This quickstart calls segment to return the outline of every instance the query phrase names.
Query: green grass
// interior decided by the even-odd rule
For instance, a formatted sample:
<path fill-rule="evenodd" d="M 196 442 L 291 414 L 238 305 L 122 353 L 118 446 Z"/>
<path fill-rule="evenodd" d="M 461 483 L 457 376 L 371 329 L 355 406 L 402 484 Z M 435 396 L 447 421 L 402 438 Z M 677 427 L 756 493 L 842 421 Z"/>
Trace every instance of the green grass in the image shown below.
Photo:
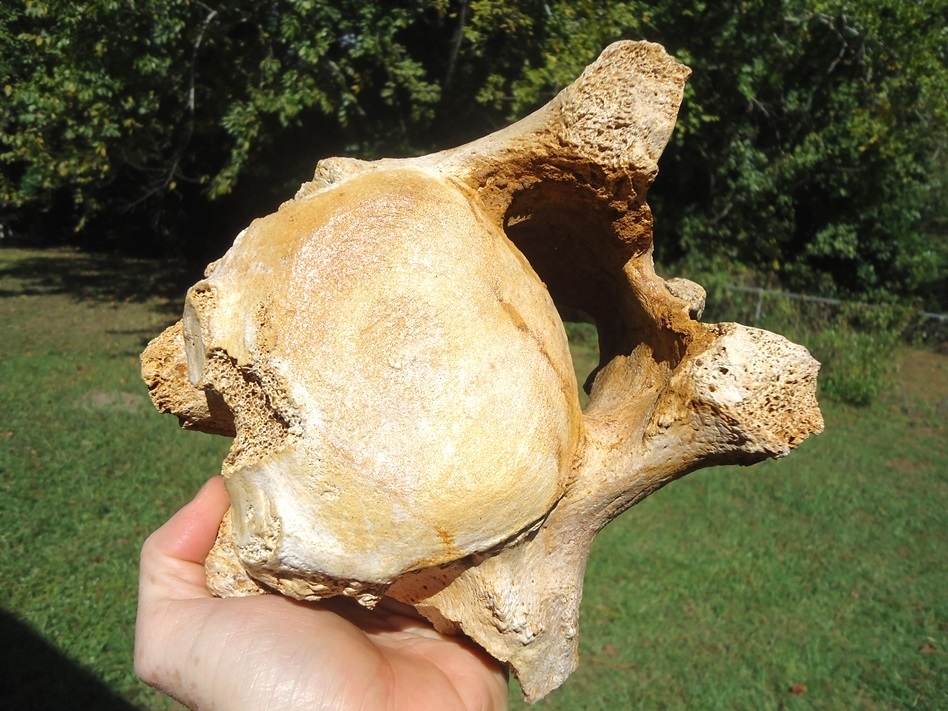
<path fill-rule="evenodd" d="M 135 678 L 131 665 L 139 548 L 144 538 L 189 498 L 204 480 L 218 471 L 227 441 L 178 430 L 174 418 L 159 415 L 151 406 L 138 374 L 138 354 L 147 340 L 175 318 L 164 294 L 149 283 L 160 272 L 147 263 L 86 257 L 66 252 L 37 253 L 0 249 L 0 601 L 4 638 L 20 640 L 16 646 L 0 642 L 0 708 L 123 708 L 108 692 L 138 707 L 160 709 L 174 706 Z M 164 275 L 168 282 L 181 279 L 173 271 Z"/>
<path fill-rule="evenodd" d="M 702 471 L 666 488 L 615 521 L 597 540 L 589 567 L 581 623 L 581 665 L 579 671 L 541 707 L 552 709 L 939 709 L 948 708 L 948 596 L 948 451 L 944 430 L 883 410 L 868 412 L 827 406 L 828 431 L 788 459 L 747 469 L 727 468 Z M 789 693 L 796 684 L 806 686 L 806 693 Z"/>
<path fill-rule="evenodd" d="M 897 388 L 873 408 L 856 409 L 824 403 L 828 430 L 785 460 L 750 467 L 698 471 L 659 492 L 612 523 L 598 538 L 590 562 L 582 611 L 580 669 L 537 709 L 948 709 L 948 356 L 906 350 Z M 197 276 L 183 267 L 53 252 L 0 249 L 0 632 L 0 708 L 175 708 L 171 703 L 136 680 L 131 665 L 138 550 L 142 541 L 218 469 L 228 441 L 179 430 L 173 418 L 155 413 L 138 378 L 138 354 L 148 339 L 177 317 L 183 285 Z M 580 332 L 581 371 L 590 368 L 596 347 Z M 524 708 L 512 682 L 512 707 Z"/>

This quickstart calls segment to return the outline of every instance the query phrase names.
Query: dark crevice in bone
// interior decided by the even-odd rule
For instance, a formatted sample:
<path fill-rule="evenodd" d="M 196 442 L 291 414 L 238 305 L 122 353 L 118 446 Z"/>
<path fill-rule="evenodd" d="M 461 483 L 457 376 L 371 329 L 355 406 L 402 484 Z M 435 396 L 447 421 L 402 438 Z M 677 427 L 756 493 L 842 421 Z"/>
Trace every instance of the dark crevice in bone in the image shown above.
<path fill-rule="evenodd" d="M 647 373 L 652 381 L 660 379 L 662 386 L 687 351 L 687 335 L 669 339 L 668 323 L 657 323 L 654 312 L 656 297 L 630 286 L 629 277 L 622 268 L 641 253 L 643 240 L 650 243 L 651 232 L 648 224 L 639 225 L 640 220 L 618 219 L 614 198 L 621 197 L 622 181 L 609 182 L 602 171 L 581 165 L 571 174 L 561 170 L 559 180 L 550 179 L 534 183 L 513 195 L 503 220 L 506 234 L 522 253 L 545 284 L 560 314 L 579 309 L 589 315 L 598 329 L 600 344 L 600 364 L 588 378 L 585 388 L 595 398 L 593 384 L 600 372 L 619 357 L 640 373 Z M 644 199 L 644 192 L 635 196 L 636 200 Z M 660 283 L 656 277 L 645 284 Z M 658 367 L 650 367 L 650 360 Z"/>
<path fill-rule="evenodd" d="M 524 255 L 548 289 L 555 304 L 561 312 L 576 308 L 590 315 L 604 337 L 603 350 L 608 354 L 611 349 L 609 332 L 614 331 L 615 315 L 612 308 L 616 296 L 625 289 L 626 278 L 619 266 L 631 257 L 631 251 L 615 236 L 612 224 L 614 218 L 612 209 L 600 199 L 592 189 L 568 182 L 546 181 L 531 186 L 515 194 L 508 208 L 503 224 L 508 237 Z"/>

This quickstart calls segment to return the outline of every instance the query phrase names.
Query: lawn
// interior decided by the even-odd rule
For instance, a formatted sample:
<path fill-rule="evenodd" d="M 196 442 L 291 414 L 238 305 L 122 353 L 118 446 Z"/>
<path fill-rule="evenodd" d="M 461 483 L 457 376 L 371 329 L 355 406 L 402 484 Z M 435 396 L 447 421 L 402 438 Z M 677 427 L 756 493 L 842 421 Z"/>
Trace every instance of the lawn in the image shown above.
<path fill-rule="evenodd" d="M 565 686 L 540 703 L 539 709 L 948 709 L 948 369 L 948 357 L 920 350 L 901 353 L 899 385 L 872 408 L 856 409 L 824 403 L 827 430 L 787 459 L 762 465 L 701 471 L 669 486 L 613 522 L 598 538 L 588 570 L 581 622 L 581 665 Z M 136 680 L 131 668 L 138 549 L 142 541 L 217 470 L 228 441 L 180 430 L 173 418 L 156 414 L 138 377 L 138 354 L 148 340 L 176 318 L 184 288 L 199 272 L 184 265 L 91 256 L 60 250 L 42 252 L 0 248 L 0 633 L 0 708 L 175 709 L 175 705 Z M 512 707 L 524 708 L 512 683 Z"/>

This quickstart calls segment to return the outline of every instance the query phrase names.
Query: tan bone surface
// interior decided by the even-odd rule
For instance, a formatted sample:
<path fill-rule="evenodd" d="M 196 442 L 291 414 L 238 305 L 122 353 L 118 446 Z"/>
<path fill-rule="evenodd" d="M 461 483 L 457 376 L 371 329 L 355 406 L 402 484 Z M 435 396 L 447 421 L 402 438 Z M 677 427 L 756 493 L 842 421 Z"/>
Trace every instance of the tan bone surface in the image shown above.
<path fill-rule="evenodd" d="M 209 589 L 223 596 L 279 592 L 302 600 L 348 594 L 371 608 L 383 594 L 412 605 L 443 632 L 463 632 L 512 668 L 531 702 L 560 685 L 577 664 L 578 615 L 584 569 L 593 538 L 610 520 L 668 482 L 703 466 L 781 457 L 823 426 L 815 395 L 818 366 L 805 349 L 775 334 L 734 324 L 701 324 L 704 291 L 690 281 L 657 277 L 652 264 L 652 217 L 644 198 L 671 133 L 689 70 L 651 43 L 621 42 L 610 46 L 578 79 L 538 112 L 473 144 L 419 158 L 368 162 L 338 158 L 320 161 L 313 179 L 275 213 L 252 223 L 188 294 L 182 320 L 153 341 L 143 355 L 143 375 L 158 409 L 175 414 L 186 427 L 235 437 L 222 469 L 233 502 L 207 563 Z M 601 365 L 590 379 L 590 402 L 582 413 L 560 313 L 577 312 L 594 319 L 600 335 Z"/>

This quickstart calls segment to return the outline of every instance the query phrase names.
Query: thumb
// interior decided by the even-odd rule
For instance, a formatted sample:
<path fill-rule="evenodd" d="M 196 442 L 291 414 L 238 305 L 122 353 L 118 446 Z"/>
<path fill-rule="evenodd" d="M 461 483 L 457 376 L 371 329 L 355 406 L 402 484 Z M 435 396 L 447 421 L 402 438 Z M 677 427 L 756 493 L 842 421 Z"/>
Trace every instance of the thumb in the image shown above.
<path fill-rule="evenodd" d="M 221 521 L 229 505 L 229 498 L 221 476 L 209 480 L 191 501 L 145 541 L 141 553 L 140 598 L 165 598 L 174 599 L 198 597 L 209 597 L 205 583 L 204 561 L 214 544 Z"/>

